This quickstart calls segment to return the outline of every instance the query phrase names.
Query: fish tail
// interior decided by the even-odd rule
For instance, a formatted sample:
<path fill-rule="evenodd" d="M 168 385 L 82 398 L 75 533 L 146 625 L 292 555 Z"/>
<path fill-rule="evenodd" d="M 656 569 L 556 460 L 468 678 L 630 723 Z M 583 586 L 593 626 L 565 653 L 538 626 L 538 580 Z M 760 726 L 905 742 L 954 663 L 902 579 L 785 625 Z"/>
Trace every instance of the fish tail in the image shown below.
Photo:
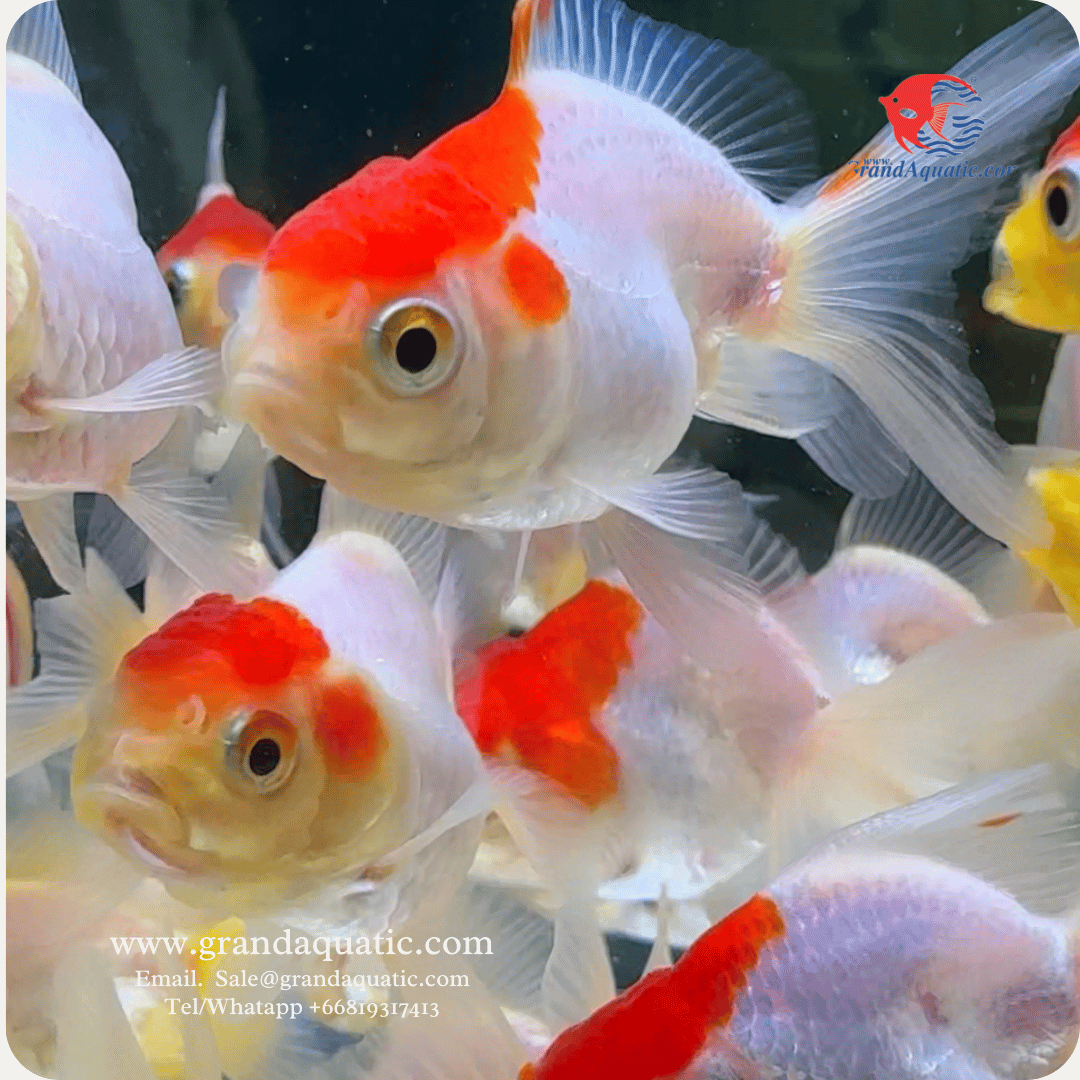
<path fill-rule="evenodd" d="M 1033 761 L 1076 763 L 1076 717 L 1080 716 L 1080 632 L 1062 615 L 1037 614 L 1010 617 L 957 635 L 927 649 L 900 664 L 884 682 L 858 687 L 820 711 L 802 744 L 800 758 L 777 785 L 772 815 L 774 869 L 833 829 L 931 794 L 981 773 L 1024 766 Z"/>
<path fill-rule="evenodd" d="M 782 232 L 781 287 L 767 327 L 756 328 L 758 338 L 816 363 L 836 379 L 833 414 L 809 416 L 799 443 L 836 479 L 865 496 L 884 497 L 892 493 L 858 461 L 868 457 L 892 462 L 896 490 L 912 460 L 953 505 L 985 532 L 1006 543 L 1044 544 L 1049 534 L 1044 514 L 1007 465 L 986 390 L 968 367 L 968 349 L 957 316 L 952 271 L 985 241 L 1018 184 L 1022 168 L 1035 157 L 1080 79 L 1080 55 L 1072 29 L 1063 16 L 1047 7 L 994 37 L 953 69 L 978 87 L 983 133 L 964 160 L 943 176 L 945 166 L 899 153 L 891 129 L 885 127 L 851 164 L 794 198 Z M 859 164 L 866 159 L 889 162 L 889 175 L 871 175 Z"/>

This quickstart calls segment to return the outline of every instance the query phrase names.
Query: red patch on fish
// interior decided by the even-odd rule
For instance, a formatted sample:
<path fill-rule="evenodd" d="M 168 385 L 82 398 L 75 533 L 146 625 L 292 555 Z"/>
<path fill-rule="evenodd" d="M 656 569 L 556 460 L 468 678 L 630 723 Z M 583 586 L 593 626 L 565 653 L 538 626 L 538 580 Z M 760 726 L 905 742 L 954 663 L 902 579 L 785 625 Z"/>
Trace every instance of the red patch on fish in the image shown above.
<path fill-rule="evenodd" d="M 440 259 L 452 254 L 485 251 L 503 235 L 507 221 L 522 207 L 533 208 L 532 188 L 537 178 L 539 124 L 526 94 L 514 88 L 505 91 L 491 108 L 446 134 L 412 159 L 381 157 L 295 215 L 278 234 L 267 255 L 267 271 L 284 271 L 319 281 L 355 280 L 405 284 L 430 278 Z"/>
<path fill-rule="evenodd" d="M 491 107 L 445 134 L 413 158 L 380 157 L 293 216 L 276 235 L 266 254 L 266 273 L 290 275 L 329 286 L 363 282 L 376 302 L 428 281 L 447 257 L 482 253 L 497 243 L 518 211 L 534 208 L 533 189 L 538 179 L 540 125 L 528 95 L 518 87 L 506 87 Z"/>
<path fill-rule="evenodd" d="M 170 619 L 126 655 L 119 666 L 124 681 L 140 680 L 156 685 L 166 683 L 179 692 L 206 688 L 227 693 L 231 685 L 246 688 L 271 686 L 298 675 L 315 671 L 331 654 L 322 633 L 293 607 L 272 599 L 260 597 L 240 604 L 227 594 L 207 594 Z"/>
<path fill-rule="evenodd" d="M 520 315 L 528 322 L 535 324 L 555 323 L 564 316 L 570 304 L 570 294 L 562 274 L 546 253 L 530 240 L 518 235 L 512 239 L 503 255 L 503 269 L 509 294 Z"/>
<path fill-rule="evenodd" d="M 621 1080 L 655 1080 L 681 1075 L 702 1051 L 712 1031 L 729 1023 L 737 997 L 767 944 L 784 933 L 784 921 L 774 901 L 759 893 L 700 937 L 672 967 L 654 971 L 584 1021 L 566 1030 L 553 1042 L 531 1075 L 536 1080 L 593 1080 L 597 1077 L 617 1077 Z"/>
<path fill-rule="evenodd" d="M 633 595 L 606 582 L 595 579 L 519 638 L 499 640 L 483 648 L 477 658 L 478 670 L 457 688 L 458 709 L 483 753 L 516 764 L 555 781 L 582 804 L 592 809 L 614 795 L 619 787 L 619 755 L 596 723 L 597 714 L 632 661 L 632 640 L 645 615 Z"/>
<path fill-rule="evenodd" d="M 211 247 L 220 256 L 231 259 L 257 260 L 261 258 L 274 234 L 274 226 L 260 214 L 244 205 L 232 195 L 222 194 L 210 200 L 190 218 L 184 226 L 159 249 L 156 258 L 157 265 L 164 270 L 177 259 L 195 254 L 202 248 Z"/>
<path fill-rule="evenodd" d="M 331 775 L 351 780 L 362 780 L 374 771 L 389 743 L 378 713 L 364 684 L 354 677 L 346 681 L 332 684 L 323 689 L 315 706 L 315 737 L 323 753 L 324 764 Z"/>
<path fill-rule="evenodd" d="M 1060 135 L 1047 155 L 1046 166 L 1051 167 L 1056 165 L 1067 158 L 1080 156 L 1080 117 L 1067 128 Z"/>
<path fill-rule="evenodd" d="M 1004 826 L 1019 818 L 1021 814 L 1018 812 L 1015 813 L 1003 815 L 985 820 L 979 823 L 979 827 L 986 828 L 994 828 Z"/>

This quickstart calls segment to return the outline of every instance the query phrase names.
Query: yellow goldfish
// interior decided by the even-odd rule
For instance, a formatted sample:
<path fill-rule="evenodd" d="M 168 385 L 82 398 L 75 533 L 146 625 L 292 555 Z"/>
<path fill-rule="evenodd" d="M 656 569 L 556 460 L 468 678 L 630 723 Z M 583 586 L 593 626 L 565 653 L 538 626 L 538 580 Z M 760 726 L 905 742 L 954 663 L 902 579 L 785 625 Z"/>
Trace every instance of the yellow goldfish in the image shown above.
<path fill-rule="evenodd" d="M 1049 580 L 1059 601 L 1075 623 L 1080 624 L 1080 465 L 1065 468 L 1049 468 L 1032 470 L 1027 481 L 1042 500 L 1055 531 L 1054 540 L 1049 548 L 1023 549 L 1019 554 Z"/>
<path fill-rule="evenodd" d="M 1044 168 L 1026 183 L 1020 205 L 1006 218 L 993 246 L 992 281 L 983 296 L 984 308 L 1021 325 L 1069 334 L 1080 332 L 1080 118 L 1063 132 L 1048 154 Z"/>

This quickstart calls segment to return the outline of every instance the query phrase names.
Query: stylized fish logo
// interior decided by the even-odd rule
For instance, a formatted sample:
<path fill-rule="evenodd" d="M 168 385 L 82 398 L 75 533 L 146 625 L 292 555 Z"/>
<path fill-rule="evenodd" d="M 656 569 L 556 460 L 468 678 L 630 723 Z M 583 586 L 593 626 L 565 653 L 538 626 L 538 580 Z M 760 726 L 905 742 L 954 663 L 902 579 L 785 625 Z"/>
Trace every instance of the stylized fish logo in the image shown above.
<path fill-rule="evenodd" d="M 951 107 L 967 107 L 981 99 L 974 87 L 958 77 L 946 74 L 922 74 L 909 77 L 900 83 L 892 94 L 877 99 L 885 108 L 897 142 L 907 153 L 913 153 L 914 146 L 932 153 L 943 153 L 954 155 L 968 149 L 982 131 L 982 121 L 974 117 L 953 115 L 952 121 L 961 124 L 955 139 L 944 138 L 943 132 Z M 967 100 L 932 103 L 932 92 L 940 84 Z M 924 125 L 928 125 L 937 138 L 922 142 L 918 136 Z"/>

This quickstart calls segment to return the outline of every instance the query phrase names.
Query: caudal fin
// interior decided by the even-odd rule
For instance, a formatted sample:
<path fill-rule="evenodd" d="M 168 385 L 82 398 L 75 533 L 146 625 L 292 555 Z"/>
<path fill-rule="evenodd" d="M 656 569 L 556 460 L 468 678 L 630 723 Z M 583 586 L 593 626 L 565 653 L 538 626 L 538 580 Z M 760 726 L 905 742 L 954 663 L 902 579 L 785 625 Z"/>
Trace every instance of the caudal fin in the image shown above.
<path fill-rule="evenodd" d="M 1012 197 L 1022 169 L 1044 143 L 1047 132 L 1080 82 L 1080 51 L 1068 20 L 1048 6 L 992 38 L 951 70 L 977 88 L 983 134 L 962 161 L 904 152 L 886 126 L 857 158 L 888 161 L 904 175 L 867 175 L 856 162 L 795 198 L 784 236 L 784 286 L 769 347 L 805 356 L 835 376 L 875 418 L 890 442 L 903 451 L 959 510 L 988 534 L 1007 543 L 1045 544 L 1049 528 L 1036 502 L 1007 467 L 986 391 L 967 366 L 967 348 L 957 319 L 952 272 L 988 236 L 1005 201 Z M 867 425 L 837 425 L 809 416 L 807 449 L 831 474 L 830 457 L 857 461 L 868 453 L 855 434 Z M 828 454 L 815 453 L 813 435 L 828 433 Z M 881 489 L 856 492 L 876 497 L 890 493 Z"/>
<path fill-rule="evenodd" d="M 885 681 L 855 689 L 820 711 L 805 739 L 802 758 L 774 788 L 768 845 L 774 870 L 833 830 L 993 770 L 1021 767 L 1040 761 L 1063 761 L 1075 767 L 1080 736 L 1080 633 L 1064 616 L 1037 614 L 1004 619 L 957 635 L 927 649 L 898 666 Z"/>

